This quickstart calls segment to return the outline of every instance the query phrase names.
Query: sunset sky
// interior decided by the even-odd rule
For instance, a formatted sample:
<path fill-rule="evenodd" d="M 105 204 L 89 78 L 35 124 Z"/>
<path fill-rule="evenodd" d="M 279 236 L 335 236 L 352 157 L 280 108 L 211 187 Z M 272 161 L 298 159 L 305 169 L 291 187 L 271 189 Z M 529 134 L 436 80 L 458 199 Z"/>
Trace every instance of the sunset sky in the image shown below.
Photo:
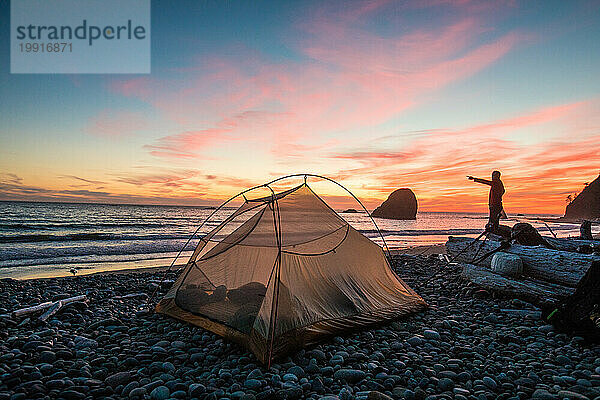
<path fill-rule="evenodd" d="M 422 211 L 487 211 L 487 188 L 468 181 L 466 175 L 488 177 L 495 168 L 501 170 L 506 188 L 505 207 L 508 213 L 564 213 L 565 198 L 596 178 L 600 170 L 600 1 L 518 1 L 420 0 L 398 1 L 205 1 L 152 1 L 152 73 L 148 75 L 18 75 L 9 73 L 9 3 L 0 1 L 0 130 L 0 200 L 71 201 L 120 203 L 212 205 L 244 189 L 284 174 L 306 172 L 321 174 L 338 180 L 373 208 L 395 188 L 408 187 L 415 191 Z"/>

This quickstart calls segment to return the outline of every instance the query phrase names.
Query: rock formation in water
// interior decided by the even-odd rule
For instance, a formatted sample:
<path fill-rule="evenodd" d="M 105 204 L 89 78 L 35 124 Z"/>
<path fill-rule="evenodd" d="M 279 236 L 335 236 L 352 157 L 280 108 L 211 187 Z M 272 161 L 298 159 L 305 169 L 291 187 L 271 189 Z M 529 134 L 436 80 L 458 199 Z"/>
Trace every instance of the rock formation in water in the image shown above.
<path fill-rule="evenodd" d="M 592 219 L 600 218 L 600 174 L 596 179 L 584 188 L 571 202 L 567 205 L 564 218 L 569 220 Z"/>
<path fill-rule="evenodd" d="M 410 188 L 402 188 L 392 192 L 384 202 L 372 212 L 372 216 L 375 217 L 393 219 L 402 219 L 407 220 L 416 219 L 417 207 L 417 200 L 415 195 Z"/>

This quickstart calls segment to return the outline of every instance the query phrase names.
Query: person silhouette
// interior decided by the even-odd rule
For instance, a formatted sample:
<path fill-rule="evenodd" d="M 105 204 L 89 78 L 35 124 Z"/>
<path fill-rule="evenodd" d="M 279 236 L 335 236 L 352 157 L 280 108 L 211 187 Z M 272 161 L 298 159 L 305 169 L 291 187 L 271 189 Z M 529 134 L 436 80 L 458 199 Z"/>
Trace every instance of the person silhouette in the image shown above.
<path fill-rule="evenodd" d="M 489 232 L 496 233 L 498 232 L 499 222 L 501 216 L 503 212 L 502 197 L 504 195 L 505 191 L 504 185 L 500 179 L 501 174 L 500 171 L 492 171 L 492 180 L 489 180 L 467 176 L 468 179 L 478 183 L 485 184 L 490 186 L 489 197 L 489 219 L 486 228 Z"/>

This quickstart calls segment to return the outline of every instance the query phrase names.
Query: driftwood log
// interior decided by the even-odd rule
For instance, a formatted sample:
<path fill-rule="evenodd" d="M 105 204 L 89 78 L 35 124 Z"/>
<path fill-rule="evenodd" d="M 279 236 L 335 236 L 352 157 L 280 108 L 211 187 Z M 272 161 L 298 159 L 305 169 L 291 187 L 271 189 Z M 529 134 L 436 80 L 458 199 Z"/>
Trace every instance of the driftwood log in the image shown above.
<path fill-rule="evenodd" d="M 573 252 L 577 252 L 581 246 L 600 246 L 600 241 L 598 240 L 569 239 L 565 238 L 555 238 L 545 237 L 546 241 L 554 246 L 558 250 Z"/>
<path fill-rule="evenodd" d="M 148 294 L 144 293 L 130 293 L 132 294 L 128 294 L 121 296 L 116 296 L 112 299 L 119 300 L 133 299 L 140 298 L 147 298 L 148 296 Z"/>
<path fill-rule="evenodd" d="M 574 293 L 575 289 L 568 287 L 530 279 L 513 279 L 496 274 L 491 271 L 487 268 L 471 264 L 462 264 L 463 270 L 461 275 L 479 287 L 501 293 L 505 295 L 524 300 L 539 305 L 549 305 Z"/>
<path fill-rule="evenodd" d="M 45 322 L 58 312 L 61 308 L 70 303 L 81 301 L 83 301 L 86 299 L 86 295 L 80 295 L 72 297 L 63 299 L 53 302 L 49 309 L 42 314 L 38 319 L 41 322 Z"/>
<path fill-rule="evenodd" d="M 24 316 L 48 309 L 49 308 L 55 303 L 51 301 L 49 301 L 33 306 L 27 307 L 13 311 L 11 314 L 12 318 L 16 318 Z"/>
<path fill-rule="evenodd" d="M 578 252 L 578 249 L 582 246 L 600 246 L 600 240 L 586 240 L 579 238 L 557 238 L 545 236 L 542 236 L 545 240 L 557 250 L 573 252 Z M 491 233 L 487 233 L 488 240 L 497 241 L 504 239 L 502 236 Z"/>
<path fill-rule="evenodd" d="M 525 246 L 514 244 L 502 251 L 520 256 L 523 262 L 525 276 L 540 280 L 571 287 L 575 287 L 579 281 L 584 275 L 594 260 L 600 260 L 600 256 L 575 253 L 548 249 L 538 246 Z M 446 243 L 446 248 L 451 257 L 455 257 L 454 261 L 465 263 L 471 263 L 473 259 L 500 247 L 500 242 L 488 240 L 473 243 L 473 239 L 464 237 L 450 237 Z M 479 261 L 479 265 L 491 267 L 491 256 Z"/>

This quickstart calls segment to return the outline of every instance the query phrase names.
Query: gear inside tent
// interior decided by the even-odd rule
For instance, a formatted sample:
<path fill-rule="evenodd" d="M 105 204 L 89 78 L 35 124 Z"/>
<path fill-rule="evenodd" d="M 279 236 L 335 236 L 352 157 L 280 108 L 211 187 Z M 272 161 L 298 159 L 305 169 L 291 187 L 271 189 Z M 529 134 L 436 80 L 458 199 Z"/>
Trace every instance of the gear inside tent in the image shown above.
<path fill-rule="evenodd" d="M 427 307 L 426 303 L 393 272 L 382 248 L 352 227 L 320 198 L 308 184 L 304 183 L 291 189 L 260 198 L 248 199 L 232 214 L 202 238 L 176 282 L 156 307 L 157 311 L 202 327 L 247 347 L 265 364 L 296 349 L 313 344 L 328 336 L 389 320 Z M 247 219 L 228 234 L 222 233 L 244 214 Z"/>

